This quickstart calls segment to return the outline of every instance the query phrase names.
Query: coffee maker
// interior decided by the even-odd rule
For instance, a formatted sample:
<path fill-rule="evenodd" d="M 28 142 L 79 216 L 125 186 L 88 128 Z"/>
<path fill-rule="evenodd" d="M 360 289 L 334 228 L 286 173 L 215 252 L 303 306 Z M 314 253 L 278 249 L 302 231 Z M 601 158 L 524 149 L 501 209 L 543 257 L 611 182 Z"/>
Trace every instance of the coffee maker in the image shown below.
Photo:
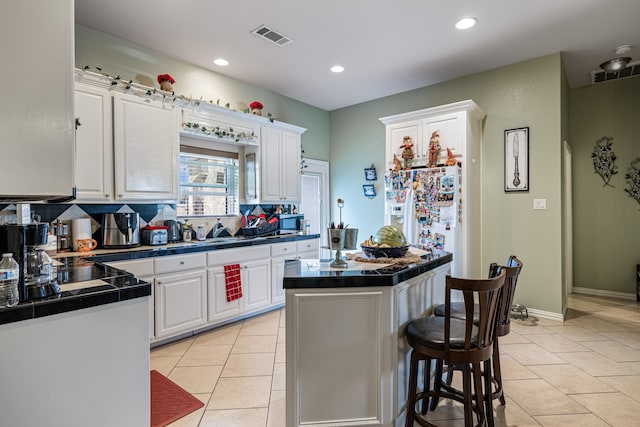
<path fill-rule="evenodd" d="M 20 302 L 47 297 L 61 293 L 60 289 L 52 274 L 51 260 L 43 249 L 37 247 L 46 244 L 49 224 L 45 223 L 33 223 L 24 225 L 12 224 L 0 225 L 0 253 L 11 252 L 20 266 L 20 278 L 18 286 L 20 298 Z"/>

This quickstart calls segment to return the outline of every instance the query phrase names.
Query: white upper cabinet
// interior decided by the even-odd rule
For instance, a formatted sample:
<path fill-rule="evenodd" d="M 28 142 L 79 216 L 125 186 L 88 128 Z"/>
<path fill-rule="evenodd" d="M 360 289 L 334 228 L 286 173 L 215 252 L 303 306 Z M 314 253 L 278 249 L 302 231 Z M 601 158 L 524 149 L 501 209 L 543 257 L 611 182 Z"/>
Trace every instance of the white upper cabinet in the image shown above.
<path fill-rule="evenodd" d="M 301 134 L 285 131 L 279 129 L 263 127 L 261 131 L 261 202 L 284 203 L 291 203 L 300 201 L 300 178 Z"/>
<path fill-rule="evenodd" d="M 75 105 L 78 124 L 76 132 L 76 177 L 77 199 L 81 201 L 109 201 L 113 196 L 113 152 L 111 95 L 107 89 L 83 83 L 77 83 L 75 90 Z"/>
<path fill-rule="evenodd" d="M 73 91 L 74 37 L 74 2 L 70 0 L 52 0 L 43 2 L 25 1 L 2 1 L 2 22 L 0 26 L 1 48 L 0 73 L 3 83 L 2 93 L 3 101 L 0 105 L 0 140 L 2 144 L 2 178 L 0 182 L 0 198 L 7 200 L 51 200 L 72 198 L 74 190 L 74 122 Z"/>
<path fill-rule="evenodd" d="M 114 121 L 115 190 L 115 200 L 177 200 L 177 178 L 179 147 L 178 114 L 172 105 L 142 97 L 127 94 L 113 93 Z"/>

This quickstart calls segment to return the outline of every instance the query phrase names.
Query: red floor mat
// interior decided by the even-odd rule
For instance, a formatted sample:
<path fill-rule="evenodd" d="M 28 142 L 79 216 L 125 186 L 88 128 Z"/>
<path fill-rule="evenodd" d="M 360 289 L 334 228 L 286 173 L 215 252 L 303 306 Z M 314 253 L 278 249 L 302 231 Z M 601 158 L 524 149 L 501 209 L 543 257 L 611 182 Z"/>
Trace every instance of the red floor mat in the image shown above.
<path fill-rule="evenodd" d="M 150 377 L 151 403 L 151 427 L 163 427 L 204 406 L 204 404 L 189 393 L 173 382 L 155 370 L 150 370 Z"/>

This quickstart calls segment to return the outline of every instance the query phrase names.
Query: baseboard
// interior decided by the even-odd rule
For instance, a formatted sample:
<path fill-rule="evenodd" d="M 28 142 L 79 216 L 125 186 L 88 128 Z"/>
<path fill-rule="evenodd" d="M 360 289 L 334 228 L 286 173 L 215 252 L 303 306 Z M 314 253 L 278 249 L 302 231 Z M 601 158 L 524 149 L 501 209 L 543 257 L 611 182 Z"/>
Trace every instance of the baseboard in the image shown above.
<path fill-rule="evenodd" d="M 626 300 L 636 300 L 636 293 L 630 293 L 589 288 L 579 287 L 573 287 L 571 292 L 578 294 L 590 295 L 615 298 Z"/>
<path fill-rule="evenodd" d="M 564 319 L 564 315 L 561 313 L 550 312 L 531 308 L 527 309 L 529 316 L 533 315 L 536 317 L 541 318 L 558 321 L 562 322 Z"/>

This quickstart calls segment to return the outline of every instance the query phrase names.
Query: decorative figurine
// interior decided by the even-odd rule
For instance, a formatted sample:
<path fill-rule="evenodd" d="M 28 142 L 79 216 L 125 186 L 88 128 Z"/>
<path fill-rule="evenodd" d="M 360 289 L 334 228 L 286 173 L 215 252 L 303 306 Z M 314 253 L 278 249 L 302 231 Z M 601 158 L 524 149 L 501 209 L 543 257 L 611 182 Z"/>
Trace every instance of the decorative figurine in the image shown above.
<path fill-rule="evenodd" d="M 447 156 L 446 165 L 449 166 L 455 166 L 457 162 L 457 161 L 451 150 L 448 147 L 447 150 Z"/>
<path fill-rule="evenodd" d="M 249 107 L 251 111 L 252 114 L 256 115 L 261 116 L 261 112 L 263 108 L 263 104 L 258 101 L 253 101 L 255 102 L 250 103 Z"/>
<path fill-rule="evenodd" d="M 436 167 L 438 162 L 439 155 L 441 150 L 441 147 L 439 143 L 439 139 L 440 135 L 438 129 L 432 133 L 430 140 L 429 155 L 429 160 L 428 167 Z"/>
<path fill-rule="evenodd" d="M 175 81 L 173 77 L 169 74 L 161 74 L 157 76 L 158 83 L 160 84 L 160 89 L 164 91 L 171 92 L 173 92 L 173 83 L 175 83 Z"/>
<path fill-rule="evenodd" d="M 404 162 L 405 169 L 410 169 L 411 167 L 412 161 L 414 157 L 414 153 L 412 148 L 413 144 L 412 138 L 409 136 L 404 136 L 402 145 L 398 148 L 403 148 L 402 155 Z"/>
<path fill-rule="evenodd" d="M 398 175 L 401 169 L 401 165 L 399 160 L 396 154 L 394 154 L 394 157 L 393 161 L 394 167 L 393 171 L 396 176 Z"/>

